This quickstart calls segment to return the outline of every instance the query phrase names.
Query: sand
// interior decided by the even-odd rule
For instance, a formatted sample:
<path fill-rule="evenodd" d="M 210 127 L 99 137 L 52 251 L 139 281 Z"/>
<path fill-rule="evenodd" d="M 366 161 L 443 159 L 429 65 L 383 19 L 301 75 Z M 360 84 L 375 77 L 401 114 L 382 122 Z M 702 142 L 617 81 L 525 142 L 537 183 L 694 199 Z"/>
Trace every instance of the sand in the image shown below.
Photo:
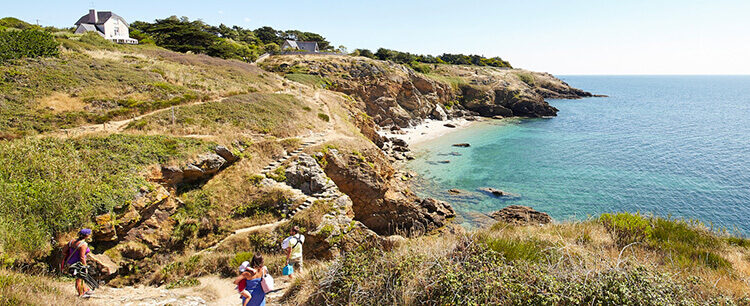
<path fill-rule="evenodd" d="M 482 120 L 478 117 L 476 121 L 469 121 L 462 118 L 455 118 L 457 119 L 443 120 L 439 120 L 427 119 L 422 123 L 414 127 L 404 128 L 399 131 L 381 130 L 380 134 L 389 138 L 393 137 L 401 139 L 407 142 L 410 146 L 440 137 L 446 134 L 471 125 Z M 455 128 L 447 127 L 444 124 L 452 124 L 456 126 Z"/>

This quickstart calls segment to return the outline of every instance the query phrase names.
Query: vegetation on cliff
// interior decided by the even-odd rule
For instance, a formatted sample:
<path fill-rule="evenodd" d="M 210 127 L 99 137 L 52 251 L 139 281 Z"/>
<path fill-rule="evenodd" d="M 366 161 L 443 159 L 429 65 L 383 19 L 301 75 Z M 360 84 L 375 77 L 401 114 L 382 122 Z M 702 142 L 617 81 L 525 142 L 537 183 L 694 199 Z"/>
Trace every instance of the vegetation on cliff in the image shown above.
<path fill-rule="evenodd" d="M 143 176 L 144 168 L 155 163 L 168 163 L 173 160 L 186 158 L 208 149 L 209 144 L 199 140 L 156 136 L 111 135 L 86 137 L 71 139 L 43 138 L 28 138 L 0 142 L 0 198 L 0 249 L 5 259 L 19 259 L 27 262 L 49 255 L 55 239 L 80 226 L 90 224 L 93 215 L 108 212 L 133 200 L 136 194 L 154 188 Z"/>
<path fill-rule="evenodd" d="M 347 254 L 327 265 L 310 273 L 285 296 L 290 304 L 346 304 L 369 305 L 384 303 L 403 305 L 429 304 L 508 305 L 577 305 L 581 304 L 652 305 L 744 304 L 750 302 L 746 280 L 750 274 L 750 249 L 746 244 L 748 240 L 717 234 L 694 222 L 621 213 L 583 222 L 572 222 L 542 226 L 516 226 L 500 222 L 489 228 L 462 234 L 450 234 L 412 239 L 390 252 L 367 247 Z M 719 265 L 705 261 L 706 255 L 696 255 L 694 248 L 708 253 L 726 263 Z M 622 231 L 627 231 L 636 243 L 624 248 L 621 244 Z"/>

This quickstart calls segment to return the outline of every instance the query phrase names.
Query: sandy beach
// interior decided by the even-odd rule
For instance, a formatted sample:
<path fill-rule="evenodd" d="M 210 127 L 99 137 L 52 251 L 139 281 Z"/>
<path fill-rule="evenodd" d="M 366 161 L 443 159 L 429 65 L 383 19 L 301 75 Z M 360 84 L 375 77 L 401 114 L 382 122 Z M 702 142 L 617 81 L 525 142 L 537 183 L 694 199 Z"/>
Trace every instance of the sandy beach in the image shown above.
<path fill-rule="evenodd" d="M 389 138 L 393 137 L 401 139 L 407 142 L 407 144 L 412 145 L 434 139 L 459 129 L 467 127 L 477 122 L 483 121 L 483 118 L 478 118 L 474 121 L 469 121 L 463 118 L 454 118 L 456 119 L 444 120 L 425 119 L 425 121 L 415 127 L 404 128 L 399 131 L 381 130 L 380 134 Z M 451 124 L 455 126 L 455 128 L 444 126 L 447 124 Z"/>

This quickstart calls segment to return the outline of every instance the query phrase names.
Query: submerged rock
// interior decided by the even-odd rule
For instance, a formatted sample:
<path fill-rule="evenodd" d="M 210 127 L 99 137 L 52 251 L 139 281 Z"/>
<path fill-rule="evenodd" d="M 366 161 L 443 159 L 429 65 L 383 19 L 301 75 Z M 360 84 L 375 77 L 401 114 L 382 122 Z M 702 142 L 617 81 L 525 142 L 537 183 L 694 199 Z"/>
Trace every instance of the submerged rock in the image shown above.
<path fill-rule="evenodd" d="M 468 143 L 456 143 L 458 144 L 453 144 L 454 147 L 470 147 L 470 144 Z"/>
<path fill-rule="evenodd" d="M 550 223 L 553 219 L 546 213 L 537 211 L 530 207 L 517 205 L 511 205 L 489 215 L 495 220 L 502 221 L 516 225 L 542 225 Z"/>

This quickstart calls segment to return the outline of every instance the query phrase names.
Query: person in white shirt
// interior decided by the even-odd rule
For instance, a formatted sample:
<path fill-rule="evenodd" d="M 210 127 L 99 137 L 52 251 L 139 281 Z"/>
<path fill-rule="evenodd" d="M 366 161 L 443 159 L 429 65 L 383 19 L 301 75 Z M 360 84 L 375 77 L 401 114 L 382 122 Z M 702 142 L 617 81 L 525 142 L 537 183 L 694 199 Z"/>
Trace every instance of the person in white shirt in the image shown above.
<path fill-rule="evenodd" d="M 294 267 L 295 271 L 302 271 L 303 267 L 303 251 L 302 246 L 304 242 L 305 237 L 300 232 L 298 227 L 294 226 L 291 230 L 291 235 L 283 240 L 282 245 L 282 249 L 286 250 L 287 256 L 287 265 L 292 264 Z M 289 278 L 294 278 L 291 274 Z"/>

